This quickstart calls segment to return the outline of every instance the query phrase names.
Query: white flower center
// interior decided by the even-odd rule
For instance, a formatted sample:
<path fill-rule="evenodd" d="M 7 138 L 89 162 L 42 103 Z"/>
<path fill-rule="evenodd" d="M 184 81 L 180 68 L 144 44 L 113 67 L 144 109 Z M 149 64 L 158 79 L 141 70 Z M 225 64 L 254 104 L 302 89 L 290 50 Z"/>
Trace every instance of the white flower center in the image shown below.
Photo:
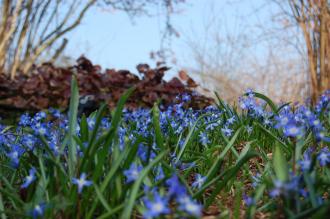
<path fill-rule="evenodd" d="M 153 206 L 154 211 L 161 212 L 164 208 L 163 204 L 158 202 L 159 203 L 155 203 Z"/>
<path fill-rule="evenodd" d="M 32 181 L 33 177 L 34 176 L 28 175 L 26 178 L 27 181 Z"/>
<path fill-rule="evenodd" d="M 290 133 L 293 134 L 298 134 L 299 133 L 299 129 L 295 127 L 291 127 L 289 130 Z"/>
<path fill-rule="evenodd" d="M 42 210 L 40 206 L 41 205 L 36 205 L 35 207 L 35 211 L 39 213 L 40 214 L 42 214 Z"/>
<path fill-rule="evenodd" d="M 199 213 L 199 208 L 196 204 L 189 202 L 187 203 L 186 204 L 186 210 L 190 212 Z"/>
<path fill-rule="evenodd" d="M 84 186 L 86 182 L 85 179 L 82 178 L 78 180 L 78 185 L 79 187 L 83 187 Z"/>

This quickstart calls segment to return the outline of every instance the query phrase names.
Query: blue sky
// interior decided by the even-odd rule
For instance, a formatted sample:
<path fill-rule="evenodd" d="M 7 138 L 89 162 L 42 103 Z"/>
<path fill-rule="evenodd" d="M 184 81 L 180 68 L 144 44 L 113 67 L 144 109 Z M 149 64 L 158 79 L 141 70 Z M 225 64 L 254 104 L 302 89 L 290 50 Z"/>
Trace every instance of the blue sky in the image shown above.
<path fill-rule="evenodd" d="M 66 54 L 68 54 L 75 59 L 83 53 L 95 63 L 99 64 L 104 68 L 128 69 L 135 72 L 135 66 L 139 63 L 144 62 L 154 64 L 149 57 L 150 52 L 156 50 L 160 47 L 161 37 L 161 32 L 163 29 L 164 17 L 160 16 L 148 17 L 137 17 L 132 21 L 125 13 L 118 11 L 106 11 L 100 8 L 93 8 L 87 15 L 80 26 L 75 30 L 67 35 L 69 39 L 69 44 L 66 50 Z M 244 0 L 240 1 L 234 0 L 187 0 L 187 4 L 180 6 L 180 13 L 172 16 L 172 22 L 181 35 L 180 38 L 172 38 L 171 47 L 175 53 L 179 67 L 184 66 L 194 65 L 187 44 L 188 39 L 194 37 L 197 39 L 203 37 L 205 26 L 211 19 L 209 11 L 213 10 L 212 14 L 218 16 L 217 20 L 222 21 L 222 27 L 228 32 L 238 31 L 250 25 L 257 25 L 266 13 L 252 13 L 265 3 L 263 0 Z M 160 9 L 156 7 L 153 9 L 157 12 Z"/>

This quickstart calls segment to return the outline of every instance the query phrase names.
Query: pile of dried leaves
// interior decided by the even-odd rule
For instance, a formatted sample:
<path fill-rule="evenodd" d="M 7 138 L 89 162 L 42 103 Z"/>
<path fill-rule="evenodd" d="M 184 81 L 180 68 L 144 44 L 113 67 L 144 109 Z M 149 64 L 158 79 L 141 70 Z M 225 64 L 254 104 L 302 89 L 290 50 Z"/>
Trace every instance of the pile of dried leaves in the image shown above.
<path fill-rule="evenodd" d="M 19 76 L 13 80 L 11 80 L 3 74 L 0 74 L 0 110 L 33 111 L 50 108 L 50 107 L 66 109 L 68 105 L 70 96 L 70 86 L 72 74 L 76 75 L 79 85 L 79 91 L 81 96 L 92 95 L 96 106 L 102 102 L 106 102 L 110 108 L 113 108 L 122 94 L 129 88 L 134 86 L 136 88 L 133 94 L 128 100 L 127 107 L 133 109 L 139 107 L 152 107 L 155 101 L 160 100 L 162 105 L 166 106 L 175 102 L 176 95 L 186 93 L 192 95 L 189 106 L 195 108 L 203 108 L 212 103 L 213 100 L 197 93 L 193 90 L 198 86 L 190 77 L 185 74 L 179 79 L 175 77 L 168 82 L 163 79 L 164 74 L 169 68 L 162 66 L 152 70 L 147 64 L 141 64 L 136 67 L 141 76 L 141 78 L 125 70 L 119 70 L 107 69 L 101 73 L 101 67 L 97 65 L 93 65 L 90 60 L 80 56 L 76 65 L 68 68 L 59 68 L 50 63 L 45 63 L 34 68 L 30 76 Z"/>

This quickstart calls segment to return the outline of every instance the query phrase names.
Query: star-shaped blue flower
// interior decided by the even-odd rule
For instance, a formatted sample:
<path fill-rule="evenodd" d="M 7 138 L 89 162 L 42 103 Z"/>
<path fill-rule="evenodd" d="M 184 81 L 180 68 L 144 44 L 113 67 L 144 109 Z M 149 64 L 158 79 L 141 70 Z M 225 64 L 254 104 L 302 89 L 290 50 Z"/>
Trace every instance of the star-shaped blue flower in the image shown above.
<path fill-rule="evenodd" d="M 78 193 L 80 194 L 82 191 L 83 187 L 87 186 L 91 186 L 92 185 L 92 181 L 86 180 L 86 173 L 82 173 L 80 177 L 81 178 L 74 178 L 72 179 L 72 183 L 77 185 L 78 187 Z"/>
<path fill-rule="evenodd" d="M 29 175 L 25 177 L 24 183 L 21 186 L 21 188 L 27 188 L 34 180 L 35 182 L 36 176 L 35 177 L 36 170 L 33 166 L 29 171 Z"/>

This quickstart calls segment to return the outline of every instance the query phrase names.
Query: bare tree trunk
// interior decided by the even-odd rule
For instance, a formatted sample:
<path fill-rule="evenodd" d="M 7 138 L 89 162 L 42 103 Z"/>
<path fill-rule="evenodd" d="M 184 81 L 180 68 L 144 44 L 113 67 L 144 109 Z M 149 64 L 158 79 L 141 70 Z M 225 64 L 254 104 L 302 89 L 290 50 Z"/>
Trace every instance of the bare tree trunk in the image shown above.
<path fill-rule="evenodd" d="M 289 0 L 292 12 L 296 21 L 299 25 L 302 31 L 305 40 L 308 57 L 308 61 L 311 84 L 311 94 L 313 103 L 317 102 L 317 99 L 325 90 L 330 89 L 330 50 L 330 6 L 327 0 L 320 0 L 316 1 L 306 0 Z"/>

